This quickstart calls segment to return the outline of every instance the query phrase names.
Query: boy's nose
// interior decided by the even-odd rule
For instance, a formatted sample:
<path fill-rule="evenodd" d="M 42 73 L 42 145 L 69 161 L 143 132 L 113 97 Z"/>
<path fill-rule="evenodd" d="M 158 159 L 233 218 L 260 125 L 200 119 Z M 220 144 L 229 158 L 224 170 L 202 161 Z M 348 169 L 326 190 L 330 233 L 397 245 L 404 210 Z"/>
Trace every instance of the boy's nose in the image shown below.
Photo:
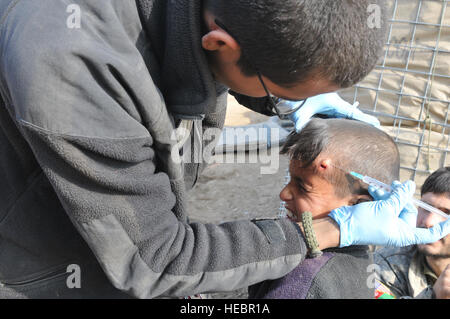
<path fill-rule="evenodd" d="M 281 200 L 286 202 L 292 200 L 293 197 L 292 194 L 289 189 L 289 185 L 288 185 L 284 187 L 280 193 L 280 198 Z"/>

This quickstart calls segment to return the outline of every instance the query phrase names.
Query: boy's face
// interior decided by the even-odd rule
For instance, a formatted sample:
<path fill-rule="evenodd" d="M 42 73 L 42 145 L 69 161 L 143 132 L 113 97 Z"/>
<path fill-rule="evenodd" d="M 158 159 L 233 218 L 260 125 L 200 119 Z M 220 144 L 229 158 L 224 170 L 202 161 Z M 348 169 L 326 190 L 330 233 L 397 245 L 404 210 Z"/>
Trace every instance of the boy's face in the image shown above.
<path fill-rule="evenodd" d="M 309 166 L 304 168 L 300 161 L 293 159 L 290 163 L 290 169 L 291 180 L 289 184 L 280 192 L 280 199 L 286 202 L 286 207 L 293 215 L 292 220 L 297 221 L 301 221 L 300 217 L 303 212 L 310 211 L 315 219 L 327 216 L 332 210 L 342 206 L 352 205 L 353 196 L 342 198 L 337 196 L 333 185 L 315 172 L 314 168 L 320 170 L 333 169 L 329 166 L 325 168 L 321 167 L 319 163 L 315 162 Z"/>
<path fill-rule="evenodd" d="M 423 253 L 428 256 L 446 258 L 450 258 L 450 235 L 448 235 L 440 240 L 434 243 L 425 245 L 418 245 L 418 249 Z M 448 214 L 450 214 L 450 198 L 449 194 L 437 194 L 429 192 L 424 194 L 421 199 L 425 202 L 435 207 Z M 429 228 L 440 222 L 444 221 L 445 219 L 439 215 L 431 213 L 429 213 L 421 208 L 418 208 L 417 227 L 424 228 Z"/>

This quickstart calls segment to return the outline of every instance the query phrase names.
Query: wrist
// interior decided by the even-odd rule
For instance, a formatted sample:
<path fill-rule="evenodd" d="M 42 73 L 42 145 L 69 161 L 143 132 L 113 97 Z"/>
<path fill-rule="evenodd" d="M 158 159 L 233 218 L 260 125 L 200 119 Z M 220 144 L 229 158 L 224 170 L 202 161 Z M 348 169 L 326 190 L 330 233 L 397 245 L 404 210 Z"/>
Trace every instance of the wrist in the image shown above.
<path fill-rule="evenodd" d="M 328 217 L 319 219 L 313 221 L 313 227 L 320 250 L 323 250 L 329 248 L 335 247 L 339 247 L 340 241 L 340 232 L 338 224 L 332 219 Z M 302 223 L 297 223 L 300 227 L 303 234 L 305 233 Z"/>
<path fill-rule="evenodd" d="M 314 229 L 313 226 L 313 220 L 312 213 L 310 212 L 303 212 L 301 215 L 301 228 L 303 228 L 303 234 L 308 250 L 308 256 L 311 258 L 315 258 L 319 257 L 323 254 L 319 247 L 319 244 L 315 235 Z"/>

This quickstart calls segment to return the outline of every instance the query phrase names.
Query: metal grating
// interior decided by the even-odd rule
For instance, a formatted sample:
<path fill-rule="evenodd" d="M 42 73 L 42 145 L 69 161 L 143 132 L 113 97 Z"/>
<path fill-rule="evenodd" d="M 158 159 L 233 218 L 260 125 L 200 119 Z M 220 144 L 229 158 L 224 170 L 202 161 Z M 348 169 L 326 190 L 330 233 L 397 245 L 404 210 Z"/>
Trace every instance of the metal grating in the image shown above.
<path fill-rule="evenodd" d="M 389 4 L 392 13 L 384 55 L 372 73 L 359 84 L 340 93 L 346 100 L 353 103 L 359 101 L 361 110 L 379 118 L 387 132 L 394 138 L 399 147 L 402 159 L 401 178 L 414 180 L 420 187 L 427 176 L 439 167 L 450 166 L 449 146 L 450 78 L 450 11 L 447 0 L 440 1 L 424 0 L 390 0 Z"/>
<path fill-rule="evenodd" d="M 450 166 L 449 139 L 450 125 L 449 121 L 450 103 L 450 12 L 448 6 L 449 0 L 388 0 L 391 12 L 391 16 L 385 52 L 375 69 L 365 80 L 351 88 L 341 91 L 340 95 L 350 103 L 360 102 L 360 108 L 366 113 L 376 116 L 382 123 L 384 130 L 393 137 L 399 147 L 402 159 L 401 170 L 401 181 L 411 179 L 417 183 L 417 194 L 425 179 L 435 170 L 444 166 Z M 286 217 L 285 203 L 281 201 L 278 217 Z M 286 185 L 290 178 L 287 169 L 285 180 Z"/>

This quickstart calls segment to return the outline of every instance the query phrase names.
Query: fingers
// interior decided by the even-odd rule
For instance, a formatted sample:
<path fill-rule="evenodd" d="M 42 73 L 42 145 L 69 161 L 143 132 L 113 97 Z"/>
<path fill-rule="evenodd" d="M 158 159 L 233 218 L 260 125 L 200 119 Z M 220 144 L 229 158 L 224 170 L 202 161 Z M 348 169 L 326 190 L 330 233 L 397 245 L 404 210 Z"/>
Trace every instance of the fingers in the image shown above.
<path fill-rule="evenodd" d="M 431 228 L 426 229 L 422 228 L 416 228 L 414 233 L 415 237 L 415 244 L 426 244 L 433 243 L 441 239 L 446 236 L 450 233 L 450 219 L 435 225 Z"/>
<path fill-rule="evenodd" d="M 294 122 L 295 124 L 295 128 L 298 133 L 303 129 L 315 114 L 314 107 L 314 105 L 307 102 L 302 108 L 295 113 L 293 115 Z"/>
<path fill-rule="evenodd" d="M 389 198 L 390 194 L 382 189 L 374 186 L 369 186 L 368 190 L 369 192 L 369 193 L 375 201 L 382 200 Z"/>
<path fill-rule="evenodd" d="M 388 199 L 391 195 L 391 193 L 382 188 L 375 186 L 370 185 L 368 189 L 369 193 L 373 198 L 375 200 L 384 200 Z M 399 187 L 402 186 L 402 183 L 398 181 L 394 181 L 391 185 L 391 188 L 394 189 Z"/>
<path fill-rule="evenodd" d="M 418 211 L 414 205 L 408 202 L 399 214 L 399 218 L 401 219 L 411 227 L 416 229 L 417 217 Z M 388 200 L 392 194 L 383 189 L 373 186 L 369 186 L 368 190 L 370 195 L 372 196 L 375 201 L 384 200 Z M 394 190 L 403 186 L 399 181 L 394 181 L 391 186 Z"/>
<path fill-rule="evenodd" d="M 299 111 L 294 114 L 292 118 L 296 125 L 295 126 L 297 132 L 300 132 L 306 125 L 314 115 L 319 114 L 334 118 L 344 118 L 356 120 L 364 122 L 376 127 L 380 127 L 380 123 L 377 118 L 366 114 L 358 109 L 359 102 L 352 105 L 341 98 L 336 92 L 319 95 L 309 98 Z"/>
<path fill-rule="evenodd" d="M 358 110 L 359 102 L 357 102 L 352 105 L 341 98 L 336 92 L 322 95 L 324 99 L 323 103 L 328 105 L 327 112 L 323 112 L 323 113 L 334 117 L 351 119 L 361 121 L 369 124 L 378 128 L 380 127 L 380 122 L 376 117 L 366 114 L 359 109 Z"/>
<path fill-rule="evenodd" d="M 330 93 L 328 93 L 317 96 L 322 99 L 322 103 L 321 104 L 331 107 L 343 115 L 348 113 L 351 109 L 354 109 L 354 106 L 349 103 L 341 98 L 338 93 L 334 92 Z"/>
<path fill-rule="evenodd" d="M 389 198 L 382 201 L 382 205 L 394 213 L 398 216 L 409 202 L 411 202 L 413 195 L 415 191 L 415 183 L 411 181 L 408 181 L 397 187 L 394 183 L 393 186 L 393 191 L 389 197 Z"/>
<path fill-rule="evenodd" d="M 352 114 L 349 116 L 346 117 L 348 118 L 364 122 L 378 128 L 380 127 L 380 123 L 378 119 L 376 117 L 363 113 L 361 110 L 357 109 L 353 109 Z"/>
<path fill-rule="evenodd" d="M 299 111 L 296 112 L 293 117 L 295 123 L 296 131 L 299 132 L 303 129 L 313 116 L 317 114 L 321 114 L 326 115 L 330 117 L 345 117 L 348 112 L 347 110 L 349 105 L 348 103 L 341 99 L 337 93 L 326 93 L 309 98 Z M 344 110 L 345 114 L 340 116 Z"/>
<path fill-rule="evenodd" d="M 402 186 L 402 183 L 399 181 L 393 181 L 391 185 L 392 188 L 394 189 Z"/>
<path fill-rule="evenodd" d="M 411 227 L 414 228 L 417 226 L 417 219 L 418 211 L 414 205 L 410 203 L 408 203 L 400 214 L 399 217 L 401 219 Z"/>

